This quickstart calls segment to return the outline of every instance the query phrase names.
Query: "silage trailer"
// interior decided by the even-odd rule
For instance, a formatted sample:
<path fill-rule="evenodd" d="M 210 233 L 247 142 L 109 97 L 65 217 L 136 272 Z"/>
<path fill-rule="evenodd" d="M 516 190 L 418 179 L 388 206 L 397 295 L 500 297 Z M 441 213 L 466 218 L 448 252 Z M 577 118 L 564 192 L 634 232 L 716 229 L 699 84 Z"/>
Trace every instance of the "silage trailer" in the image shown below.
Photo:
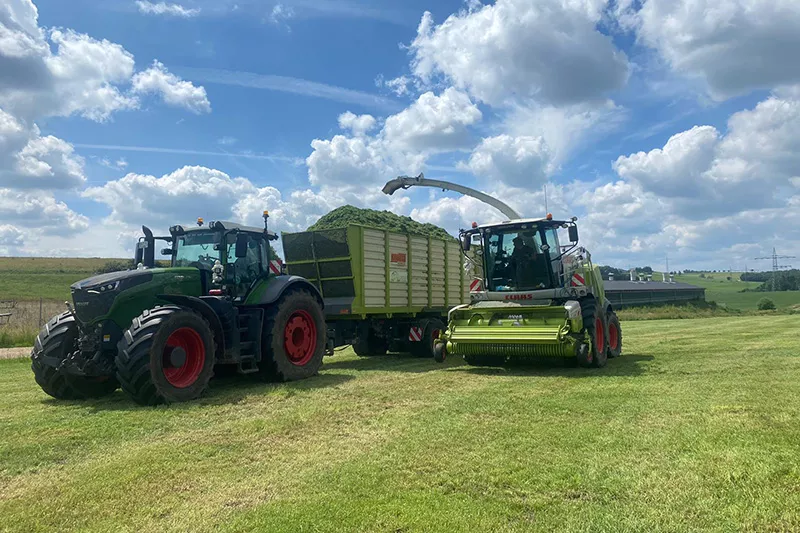
<path fill-rule="evenodd" d="M 358 224 L 351 224 L 342 228 L 281 234 L 289 274 L 301 277 L 312 283 L 322 294 L 327 332 L 328 354 L 336 347 L 351 344 L 358 356 L 379 355 L 391 351 L 407 351 L 420 356 L 433 356 L 433 343 L 445 327 L 448 312 L 451 308 L 469 302 L 469 282 L 463 267 L 463 258 L 458 241 L 380 229 Z"/>

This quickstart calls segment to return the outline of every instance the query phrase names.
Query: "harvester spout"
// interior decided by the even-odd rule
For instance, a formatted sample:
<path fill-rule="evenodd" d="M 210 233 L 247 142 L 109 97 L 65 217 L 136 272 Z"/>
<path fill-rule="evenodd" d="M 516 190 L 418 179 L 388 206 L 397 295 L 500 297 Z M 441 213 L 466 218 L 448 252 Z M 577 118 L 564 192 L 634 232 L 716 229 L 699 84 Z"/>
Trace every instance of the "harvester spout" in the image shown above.
<path fill-rule="evenodd" d="M 382 189 L 383 194 L 391 195 L 399 189 L 407 189 L 413 186 L 422 186 L 431 187 L 454 191 L 480 200 L 490 205 L 501 212 L 511 220 L 522 218 L 513 208 L 501 201 L 489 195 L 468 187 L 441 180 L 426 179 L 423 174 L 421 172 L 417 177 L 401 176 L 387 182 Z"/>

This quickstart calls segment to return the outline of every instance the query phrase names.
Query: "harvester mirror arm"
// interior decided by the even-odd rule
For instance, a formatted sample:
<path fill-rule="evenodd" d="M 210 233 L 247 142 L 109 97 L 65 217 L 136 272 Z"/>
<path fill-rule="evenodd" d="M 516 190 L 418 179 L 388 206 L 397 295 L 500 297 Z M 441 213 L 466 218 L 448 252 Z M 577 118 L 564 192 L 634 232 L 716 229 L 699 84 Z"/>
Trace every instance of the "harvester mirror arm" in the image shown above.
<path fill-rule="evenodd" d="M 491 196 L 471 188 L 446 181 L 429 179 L 424 178 L 424 174 L 415 177 L 401 176 L 387 182 L 382 189 L 385 194 L 390 195 L 400 189 L 407 189 L 413 186 L 422 186 L 438 188 L 445 190 L 449 190 L 473 197 L 490 205 L 501 212 L 511 220 L 522 218 L 515 210 L 503 202 Z"/>

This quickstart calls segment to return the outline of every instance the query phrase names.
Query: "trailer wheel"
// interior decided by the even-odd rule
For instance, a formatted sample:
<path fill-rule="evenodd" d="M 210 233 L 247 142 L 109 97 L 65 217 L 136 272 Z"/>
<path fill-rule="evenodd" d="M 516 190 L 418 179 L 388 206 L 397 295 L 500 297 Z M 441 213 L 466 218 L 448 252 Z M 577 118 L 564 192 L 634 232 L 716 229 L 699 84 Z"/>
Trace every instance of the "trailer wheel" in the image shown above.
<path fill-rule="evenodd" d="M 135 318 L 119 343 L 118 355 L 115 360 L 117 368 L 117 377 L 124 391 L 138 403 L 144 405 L 188 401 L 199 397 L 205 390 L 213 374 L 215 346 L 212 332 L 209 325 L 200 315 L 179 306 L 164 306 L 144 311 L 139 317 Z"/>
<path fill-rule="evenodd" d="M 619 320 L 616 314 L 612 310 L 608 316 L 607 324 L 608 332 L 608 347 L 607 354 L 609 358 L 614 358 L 621 355 L 622 347 L 622 333 Z"/>
<path fill-rule="evenodd" d="M 326 325 L 321 305 L 313 295 L 304 290 L 295 290 L 284 294 L 278 302 L 267 309 L 264 320 L 262 360 L 259 364 L 259 372 L 262 377 L 272 381 L 293 381 L 313 376 L 317 373 L 322 363 L 326 345 Z"/>
<path fill-rule="evenodd" d="M 112 393 L 120 386 L 113 376 L 88 377 L 69 374 L 59 371 L 54 364 L 58 364 L 77 350 L 78 329 L 73 315 L 69 312 L 65 312 L 52 318 L 41 330 L 37 336 L 31 354 L 31 366 L 36 381 L 45 393 L 57 399 L 70 400 L 102 397 Z"/>
<path fill-rule="evenodd" d="M 415 342 L 409 342 L 410 348 L 410 352 L 417 357 L 432 358 L 435 354 L 434 349 L 435 343 L 438 338 L 441 331 L 445 329 L 444 323 L 438 319 L 428 319 L 420 322 L 419 325 L 423 331 L 422 337 L 421 341 Z"/>
<path fill-rule="evenodd" d="M 582 303 L 582 313 L 584 329 L 591 340 L 591 348 L 588 350 L 579 350 L 577 360 L 580 366 L 587 367 L 600 367 L 605 366 L 607 359 L 607 327 L 602 310 L 596 308 L 596 303 L 592 300 L 588 300 Z"/>

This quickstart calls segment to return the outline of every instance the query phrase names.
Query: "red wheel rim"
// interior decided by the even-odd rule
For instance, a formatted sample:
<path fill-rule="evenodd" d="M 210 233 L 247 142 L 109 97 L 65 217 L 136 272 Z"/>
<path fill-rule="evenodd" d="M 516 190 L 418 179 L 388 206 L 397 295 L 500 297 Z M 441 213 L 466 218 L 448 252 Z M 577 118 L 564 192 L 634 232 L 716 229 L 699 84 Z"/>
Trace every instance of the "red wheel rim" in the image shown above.
<path fill-rule="evenodd" d="M 310 313 L 304 310 L 296 310 L 289 318 L 286 324 L 284 334 L 284 349 L 290 362 L 298 366 L 303 366 L 311 360 L 316 350 L 317 344 L 317 330 L 316 325 Z"/>
<path fill-rule="evenodd" d="M 612 350 L 616 350 L 618 346 L 618 332 L 616 324 L 612 323 L 609 327 L 609 345 Z"/>
<path fill-rule="evenodd" d="M 162 367 L 164 376 L 171 385 L 177 388 L 186 388 L 196 382 L 205 365 L 206 353 L 205 346 L 201 336 L 197 331 L 189 327 L 182 327 L 172 332 L 167 340 L 162 357 Z M 174 365 L 172 356 L 174 349 L 181 349 L 185 354 L 185 361 L 179 366 Z"/>
<path fill-rule="evenodd" d="M 605 346 L 604 339 L 603 323 L 598 316 L 595 320 L 595 337 L 597 346 L 595 348 L 598 353 L 601 353 Z"/>

